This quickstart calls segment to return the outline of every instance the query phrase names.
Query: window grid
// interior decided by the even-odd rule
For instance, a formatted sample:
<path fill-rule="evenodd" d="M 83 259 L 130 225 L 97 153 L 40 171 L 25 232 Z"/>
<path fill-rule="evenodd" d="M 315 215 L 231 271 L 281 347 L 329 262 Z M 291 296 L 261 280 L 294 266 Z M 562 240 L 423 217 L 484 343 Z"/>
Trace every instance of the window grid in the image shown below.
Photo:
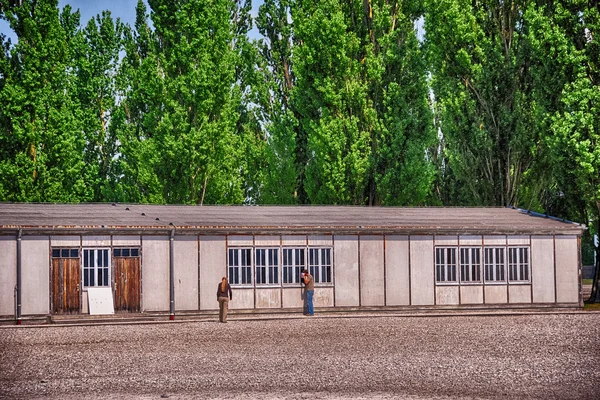
<path fill-rule="evenodd" d="M 313 276 L 316 284 L 332 284 L 333 278 L 332 247 L 281 247 L 277 248 L 261 247 L 228 247 L 227 251 L 229 284 L 240 286 L 258 285 L 263 286 L 295 285 L 301 286 L 301 272 L 306 268 Z"/>
<path fill-rule="evenodd" d="M 489 248 L 484 248 L 484 269 L 485 281 L 491 283 L 501 282 L 506 282 L 505 271 L 505 247 L 491 247 Z"/>
<path fill-rule="evenodd" d="M 282 282 L 285 284 L 297 284 L 301 282 L 301 273 L 306 268 L 305 257 L 305 248 L 283 248 L 282 253 L 283 271 L 282 269 L 283 277 Z"/>
<path fill-rule="evenodd" d="M 456 247 L 438 247 L 436 250 L 436 283 L 457 283 L 457 276 L 456 271 L 457 267 L 456 256 Z"/>
<path fill-rule="evenodd" d="M 529 248 L 525 247 L 510 247 L 508 250 L 508 260 L 509 282 L 530 282 L 529 263 Z"/>
<path fill-rule="evenodd" d="M 315 283 L 332 283 L 331 268 L 331 248 L 309 248 L 309 266 L 308 271 L 313 277 Z"/>
<path fill-rule="evenodd" d="M 460 256 L 461 274 L 460 279 L 462 283 L 481 283 L 481 248 L 477 247 L 460 247 Z"/>
<path fill-rule="evenodd" d="M 113 251 L 113 256 L 116 257 L 139 257 L 140 255 L 139 248 L 114 248 Z"/>
<path fill-rule="evenodd" d="M 233 285 L 252 285 L 252 248 L 230 248 L 228 251 L 228 265 L 229 283 Z"/>
<path fill-rule="evenodd" d="M 256 285 L 270 285 L 279 284 L 279 249 L 273 248 L 257 248 L 255 251 L 255 257 Z"/>
<path fill-rule="evenodd" d="M 110 286 L 110 269 L 109 265 L 110 259 L 109 249 L 83 249 L 83 288 L 94 287 L 106 287 Z"/>
<path fill-rule="evenodd" d="M 79 248 L 52 248 L 52 258 L 79 258 Z"/>
<path fill-rule="evenodd" d="M 483 283 L 488 284 L 525 283 L 531 283 L 530 250 L 528 246 L 464 246 L 445 246 L 443 247 L 435 247 L 435 274 L 436 284 L 479 284 Z M 455 276 L 456 252 L 459 256 L 458 263 L 460 267 L 458 280 Z"/>

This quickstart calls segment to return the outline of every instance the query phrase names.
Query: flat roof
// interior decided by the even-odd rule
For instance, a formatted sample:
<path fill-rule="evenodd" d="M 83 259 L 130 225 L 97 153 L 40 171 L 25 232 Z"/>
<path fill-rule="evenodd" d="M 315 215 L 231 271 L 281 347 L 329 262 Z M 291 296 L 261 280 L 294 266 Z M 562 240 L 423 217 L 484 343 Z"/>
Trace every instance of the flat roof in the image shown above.
<path fill-rule="evenodd" d="M 491 207 L 377 207 L 355 206 L 207 206 L 185 205 L 101 204 L 49 204 L 27 203 L 0 203 L 0 233 L 13 235 L 20 229 L 26 234 L 122 234 L 127 233 L 164 234 L 173 229 L 179 234 L 238 234 L 365 233 L 416 234 L 543 234 L 580 235 L 586 228 L 582 225 L 515 208 Z"/>

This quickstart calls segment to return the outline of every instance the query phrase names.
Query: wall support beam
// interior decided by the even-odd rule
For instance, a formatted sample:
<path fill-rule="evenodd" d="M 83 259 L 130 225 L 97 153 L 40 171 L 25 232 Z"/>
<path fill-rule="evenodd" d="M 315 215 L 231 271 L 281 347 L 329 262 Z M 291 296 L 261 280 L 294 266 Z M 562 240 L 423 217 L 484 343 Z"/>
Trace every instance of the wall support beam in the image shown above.
<path fill-rule="evenodd" d="M 17 239 L 17 272 L 16 295 L 16 321 L 17 325 L 21 325 L 22 321 L 21 301 L 22 293 L 22 246 L 21 248 L 22 240 L 22 229 L 19 229 Z"/>
<path fill-rule="evenodd" d="M 174 279 L 174 240 L 175 230 L 173 229 L 170 233 L 170 244 L 169 255 L 170 259 L 169 262 L 170 284 L 170 320 L 175 320 L 175 292 L 174 288 L 175 284 Z"/>

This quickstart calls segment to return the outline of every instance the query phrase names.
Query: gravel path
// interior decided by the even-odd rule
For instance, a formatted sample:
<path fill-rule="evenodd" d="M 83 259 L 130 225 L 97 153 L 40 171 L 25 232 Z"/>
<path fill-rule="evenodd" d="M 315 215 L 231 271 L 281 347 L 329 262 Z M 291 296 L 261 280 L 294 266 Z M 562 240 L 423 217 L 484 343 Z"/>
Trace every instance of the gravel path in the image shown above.
<path fill-rule="evenodd" d="M 227 325 L 214 322 L 194 322 L 138 325 L 0 328 L 0 398 L 95 399 L 223 398 L 228 399 L 266 398 L 277 399 L 344 399 L 349 398 L 376 399 L 521 398 L 600 399 L 600 313 L 585 314 L 497 316 L 320 318 L 257 321 L 232 319 Z"/>

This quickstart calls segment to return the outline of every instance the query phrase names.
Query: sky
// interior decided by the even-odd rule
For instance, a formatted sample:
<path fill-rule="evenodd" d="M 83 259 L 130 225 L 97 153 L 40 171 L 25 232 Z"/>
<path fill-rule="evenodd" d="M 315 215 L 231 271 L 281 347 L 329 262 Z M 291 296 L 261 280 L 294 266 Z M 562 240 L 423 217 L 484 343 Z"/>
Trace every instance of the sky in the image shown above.
<path fill-rule="evenodd" d="M 110 10 L 113 18 L 120 18 L 122 22 L 126 23 L 133 27 L 135 20 L 135 8 L 138 0 L 59 0 L 59 8 L 62 10 L 65 5 L 69 4 L 73 10 L 80 9 L 81 19 L 81 25 L 85 26 L 89 20 L 99 14 L 104 10 Z M 16 42 L 16 37 L 5 20 L 0 20 L 0 32 L 10 38 L 13 43 Z M 258 7 L 263 3 L 263 0 L 252 0 L 253 5 L 252 16 L 255 17 L 258 11 Z M 250 33 L 250 37 L 257 38 L 258 32 L 254 29 Z"/>

